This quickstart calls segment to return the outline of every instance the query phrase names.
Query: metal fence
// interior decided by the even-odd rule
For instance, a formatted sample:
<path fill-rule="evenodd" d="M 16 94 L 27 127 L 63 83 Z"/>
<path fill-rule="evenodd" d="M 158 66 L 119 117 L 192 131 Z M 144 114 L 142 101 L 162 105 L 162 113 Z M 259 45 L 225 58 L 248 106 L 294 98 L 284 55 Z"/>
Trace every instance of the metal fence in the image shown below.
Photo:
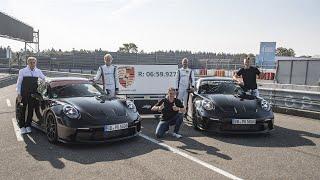
<path fill-rule="evenodd" d="M 227 69 L 236 69 L 240 67 L 242 63 L 242 56 L 238 55 L 225 55 L 223 56 L 219 54 L 194 53 L 183 53 L 167 52 L 145 53 L 129 53 L 113 52 L 109 52 L 113 57 L 113 63 L 116 64 L 175 64 L 181 64 L 181 60 L 185 57 L 189 59 L 189 67 L 196 69 L 203 69 L 207 68 L 216 69 L 222 68 Z M 45 69 L 59 69 L 63 68 L 74 69 L 87 69 L 94 70 L 100 65 L 104 63 L 103 60 L 104 53 L 95 52 L 87 53 L 72 53 L 56 54 L 48 56 L 36 56 L 38 60 L 38 67 Z M 10 62 L 11 66 L 18 66 L 19 63 L 23 65 L 25 64 L 25 61 L 21 62 L 13 58 Z M 4 60 L 0 60 L 0 66 L 4 66 L 9 63 L 5 63 L 4 64 Z M 219 62 L 214 65 L 213 62 Z"/>
<path fill-rule="evenodd" d="M 181 64 L 181 60 L 185 57 L 189 59 L 189 67 L 196 70 L 201 69 L 208 72 L 203 74 L 214 75 L 215 70 L 224 70 L 227 77 L 228 76 L 232 76 L 233 72 L 237 70 L 243 66 L 242 59 L 238 58 L 233 59 L 231 58 L 223 58 L 219 59 L 214 56 L 205 54 L 191 54 L 159 53 L 143 54 L 125 53 L 111 52 L 110 54 L 114 57 L 113 64 L 158 64 Z M 53 56 L 37 56 L 38 62 L 37 66 L 42 69 L 57 71 L 69 72 L 88 73 L 93 73 L 100 65 L 104 64 L 103 59 L 104 54 L 94 53 L 96 54 L 68 54 Z M 19 61 L 16 59 L 11 59 L 11 60 L 3 58 L 4 59 L 0 59 L 0 67 L 15 68 L 20 68 L 26 64 L 25 62 Z M 260 67 L 261 71 L 264 72 L 267 67 Z M 267 71 L 270 71 L 269 67 Z"/>
<path fill-rule="evenodd" d="M 279 60 L 278 62 L 278 66 L 276 76 L 276 81 L 277 83 L 286 84 L 309 85 L 320 85 L 320 59 L 300 59 L 298 60 Z"/>
<path fill-rule="evenodd" d="M 284 89 L 262 88 L 259 89 L 259 90 L 262 97 L 269 101 L 272 105 L 278 107 L 282 107 L 301 110 L 316 112 L 320 113 L 320 92 L 301 91 L 297 90 Z M 319 113 L 319 117 L 320 119 L 320 115 Z"/>

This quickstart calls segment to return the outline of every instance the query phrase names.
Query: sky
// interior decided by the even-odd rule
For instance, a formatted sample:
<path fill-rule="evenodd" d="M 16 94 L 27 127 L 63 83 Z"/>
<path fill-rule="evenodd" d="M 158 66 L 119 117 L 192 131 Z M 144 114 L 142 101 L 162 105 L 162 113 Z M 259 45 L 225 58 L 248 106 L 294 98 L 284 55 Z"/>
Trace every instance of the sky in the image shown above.
<path fill-rule="evenodd" d="M 40 32 L 40 50 L 53 48 L 65 50 L 80 49 L 94 50 L 99 48 L 110 51 L 117 51 L 122 44 L 132 42 L 138 46 L 138 50 L 149 52 L 160 50 L 189 50 L 193 52 L 204 51 L 208 52 L 243 53 L 249 53 L 258 54 L 260 42 L 277 42 L 277 47 L 285 47 L 294 49 L 297 55 L 320 55 L 320 0 L 27 0 L 0 0 L 0 11 L 21 20 Z M 14 50 L 23 48 L 25 44 L 10 40 L 0 38 L 0 46 L 10 45 Z"/>

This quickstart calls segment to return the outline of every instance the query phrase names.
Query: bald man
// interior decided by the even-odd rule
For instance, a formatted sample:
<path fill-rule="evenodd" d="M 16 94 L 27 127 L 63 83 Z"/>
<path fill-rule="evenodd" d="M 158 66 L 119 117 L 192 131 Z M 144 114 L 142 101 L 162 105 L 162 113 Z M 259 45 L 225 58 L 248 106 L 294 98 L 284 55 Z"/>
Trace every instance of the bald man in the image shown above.
<path fill-rule="evenodd" d="M 181 62 L 182 64 L 182 68 L 178 69 L 177 74 L 176 85 L 176 89 L 178 93 L 178 99 L 182 101 L 185 108 L 186 106 L 187 108 L 187 104 L 189 93 L 194 91 L 195 84 L 195 80 L 194 73 L 191 69 L 188 68 L 188 60 L 187 58 L 183 58 Z"/>

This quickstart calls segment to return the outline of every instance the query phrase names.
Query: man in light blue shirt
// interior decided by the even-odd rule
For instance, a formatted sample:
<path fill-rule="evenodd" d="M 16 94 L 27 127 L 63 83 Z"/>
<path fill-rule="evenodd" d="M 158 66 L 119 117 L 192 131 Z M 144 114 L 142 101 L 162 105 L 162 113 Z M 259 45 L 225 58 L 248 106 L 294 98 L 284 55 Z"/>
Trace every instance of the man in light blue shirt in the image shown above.
<path fill-rule="evenodd" d="M 33 115 L 34 108 L 36 101 L 35 99 L 30 96 L 34 93 L 37 93 L 38 83 L 38 78 L 43 79 L 44 81 L 45 77 L 40 69 L 36 68 L 36 65 L 37 61 L 35 57 L 29 57 L 27 60 L 27 67 L 24 68 L 19 71 L 19 74 L 17 82 L 17 86 L 16 91 L 17 89 L 18 98 L 17 96 L 18 103 L 22 103 L 21 115 L 21 119 L 18 120 L 21 133 L 22 134 L 31 133 L 31 123 Z M 28 108 L 28 114 L 26 119 L 25 117 L 25 113 L 27 106 Z"/>

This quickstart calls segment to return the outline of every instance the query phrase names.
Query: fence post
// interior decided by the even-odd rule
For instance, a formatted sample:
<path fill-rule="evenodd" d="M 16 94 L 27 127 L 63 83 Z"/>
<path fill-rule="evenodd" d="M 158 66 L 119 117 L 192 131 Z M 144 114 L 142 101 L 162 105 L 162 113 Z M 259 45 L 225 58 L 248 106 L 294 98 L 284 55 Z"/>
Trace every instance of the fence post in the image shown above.
<path fill-rule="evenodd" d="M 306 68 L 305 81 L 304 85 L 307 85 L 308 72 L 309 64 L 309 60 L 306 60 Z"/>
<path fill-rule="evenodd" d="M 291 64 L 289 78 L 289 84 L 291 84 L 292 80 L 292 73 L 293 65 L 293 61 L 291 61 Z"/>
<path fill-rule="evenodd" d="M 138 62 L 138 51 L 136 54 L 136 64 L 140 64 Z"/>

